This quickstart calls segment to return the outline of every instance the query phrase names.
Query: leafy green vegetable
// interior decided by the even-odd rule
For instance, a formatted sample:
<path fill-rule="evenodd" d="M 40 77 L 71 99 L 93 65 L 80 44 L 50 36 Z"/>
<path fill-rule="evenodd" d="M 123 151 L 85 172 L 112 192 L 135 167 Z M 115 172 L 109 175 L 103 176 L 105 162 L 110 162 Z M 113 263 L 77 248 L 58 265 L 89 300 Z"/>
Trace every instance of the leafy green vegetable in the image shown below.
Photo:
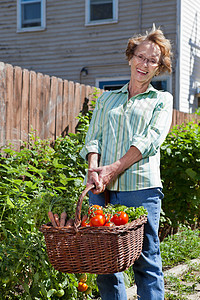
<path fill-rule="evenodd" d="M 120 211 L 123 211 L 127 213 L 129 217 L 129 222 L 130 222 L 139 218 L 144 215 L 145 216 L 149 215 L 148 214 L 147 210 L 142 206 L 138 207 L 129 207 L 122 205 L 117 204 L 117 205 L 108 204 L 108 206 L 103 210 L 108 213 L 114 214 Z"/>

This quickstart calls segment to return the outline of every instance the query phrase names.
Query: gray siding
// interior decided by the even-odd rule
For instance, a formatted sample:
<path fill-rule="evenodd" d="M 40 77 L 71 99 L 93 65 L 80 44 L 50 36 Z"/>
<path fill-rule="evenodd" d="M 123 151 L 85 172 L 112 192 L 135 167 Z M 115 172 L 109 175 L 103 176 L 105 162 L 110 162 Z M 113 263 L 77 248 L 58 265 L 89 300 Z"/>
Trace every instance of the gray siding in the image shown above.
<path fill-rule="evenodd" d="M 6 63 L 49 75 L 54 76 L 73 81 L 91 85 L 95 85 L 96 79 L 107 77 L 111 78 L 120 77 L 130 77 L 129 68 L 124 54 L 127 44 L 128 38 L 137 33 L 145 33 L 145 31 L 151 29 L 153 22 L 157 26 L 161 26 L 166 36 L 172 41 L 174 52 L 176 45 L 176 0 L 170 0 L 169 1 L 161 0 L 147 1 L 119 0 L 118 18 L 118 22 L 114 24 L 85 26 L 85 0 L 74 1 L 68 0 L 46 0 L 46 30 L 42 31 L 17 33 L 17 21 L 16 0 L 4 1 L 0 1 L 0 34 L 1 38 L 0 45 L 0 60 Z M 84 66 L 88 66 L 88 76 L 80 78 L 80 71 Z"/>
<path fill-rule="evenodd" d="M 174 40 L 175 28 L 175 13 L 176 9 L 174 0 L 168 1 L 166 6 L 166 1 L 143 1 L 141 22 L 141 28 L 139 28 L 140 21 L 139 10 L 140 1 L 119 1 L 119 20 L 117 24 L 89 26 L 85 26 L 85 0 L 77 1 L 47 0 L 46 19 L 46 31 L 16 33 L 16 0 L 12 1 L 1 1 L 0 7 L 1 25 L 0 29 L 1 43 L 1 60 L 8 63 L 41 72 L 46 74 L 53 75 L 75 81 L 79 81 L 79 72 L 84 65 L 88 66 L 89 75 L 85 83 L 94 84 L 94 76 L 112 76 L 127 75 L 129 72 L 124 54 L 128 38 L 136 33 L 144 32 L 151 28 L 153 21 L 157 26 L 161 25 L 167 35 Z"/>
<path fill-rule="evenodd" d="M 180 110 L 186 112 L 193 112 L 195 105 L 197 108 L 197 98 L 195 98 L 196 90 L 197 86 L 200 86 L 200 31 L 200 21 L 199 17 L 200 7 L 200 1 L 191 0 L 182 1 L 181 16 L 181 47 L 180 64 L 181 68 L 180 75 Z"/>

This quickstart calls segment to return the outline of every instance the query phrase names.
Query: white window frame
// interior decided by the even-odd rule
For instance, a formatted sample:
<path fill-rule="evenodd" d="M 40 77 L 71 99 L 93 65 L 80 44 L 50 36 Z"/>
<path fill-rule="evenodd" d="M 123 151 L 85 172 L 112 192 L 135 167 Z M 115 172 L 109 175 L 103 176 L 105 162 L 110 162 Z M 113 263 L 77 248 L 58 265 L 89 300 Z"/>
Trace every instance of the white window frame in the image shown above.
<path fill-rule="evenodd" d="M 104 82 L 106 82 L 106 85 L 114 85 L 112 86 L 118 85 L 118 82 L 120 85 L 122 80 L 123 81 L 125 82 L 123 83 L 122 83 L 123 85 L 122 86 L 126 84 L 125 81 L 129 82 L 130 81 L 130 77 L 124 76 L 120 76 L 122 77 L 106 77 L 96 78 L 95 85 L 95 86 L 99 88 L 101 83 Z M 111 82 L 116 82 L 116 84 L 111 84 Z"/>
<path fill-rule="evenodd" d="M 29 27 L 27 27 L 23 28 L 21 22 L 21 18 L 22 14 L 21 9 L 23 2 L 24 1 L 22 0 L 17 0 L 17 32 L 25 32 L 36 31 L 40 31 L 45 30 L 46 26 L 46 0 L 34 0 L 26 2 L 23 3 L 25 3 L 27 4 L 39 2 L 41 3 L 41 26 Z"/>
<path fill-rule="evenodd" d="M 112 0 L 113 2 L 113 18 L 111 19 L 98 20 L 92 21 L 90 19 L 90 0 L 85 0 L 85 26 L 108 24 L 117 23 L 118 21 L 118 0 Z"/>
<path fill-rule="evenodd" d="M 110 83 L 115 81 L 117 86 L 117 82 L 119 82 L 121 85 L 121 81 L 125 81 L 129 82 L 130 81 L 130 77 L 124 76 L 120 76 L 122 77 L 102 77 L 96 78 L 95 85 L 97 87 L 101 87 L 99 86 L 103 83 L 101 82 L 106 82 L 106 85 L 112 85 L 114 86 L 115 84 Z M 171 75 L 163 74 L 164 75 L 160 75 L 153 77 L 152 81 L 166 81 L 167 83 L 167 85 L 166 90 L 171 93 L 172 93 L 172 77 Z"/>

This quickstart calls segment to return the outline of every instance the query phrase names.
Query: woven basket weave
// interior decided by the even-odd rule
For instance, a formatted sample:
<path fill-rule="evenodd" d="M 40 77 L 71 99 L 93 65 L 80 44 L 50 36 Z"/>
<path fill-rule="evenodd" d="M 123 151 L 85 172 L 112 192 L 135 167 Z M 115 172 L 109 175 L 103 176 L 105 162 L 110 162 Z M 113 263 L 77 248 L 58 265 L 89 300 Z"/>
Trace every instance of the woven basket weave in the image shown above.
<path fill-rule="evenodd" d="M 124 271 L 129 268 L 140 255 L 142 250 L 144 231 L 144 225 L 148 219 L 144 216 L 125 225 L 109 227 L 80 227 L 81 219 L 81 209 L 83 198 L 93 186 L 90 186 L 84 190 L 79 199 L 77 204 L 74 227 L 69 228 L 61 227 L 54 227 L 46 225 L 41 226 L 40 231 L 44 233 L 49 260 L 55 269 L 64 273 L 85 273 L 106 274 Z"/>

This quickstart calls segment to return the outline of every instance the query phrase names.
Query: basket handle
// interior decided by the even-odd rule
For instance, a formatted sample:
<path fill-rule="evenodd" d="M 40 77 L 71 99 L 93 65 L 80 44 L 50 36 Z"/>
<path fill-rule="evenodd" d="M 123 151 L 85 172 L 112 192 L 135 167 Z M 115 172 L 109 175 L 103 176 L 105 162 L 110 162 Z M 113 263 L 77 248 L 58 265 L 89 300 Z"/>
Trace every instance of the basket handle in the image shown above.
<path fill-rule="evenodd" d="M 91 184 L 87 186 L 82 193 L 79 198 L 77 204 L 75 216 L 74 228 L 77 229 L 81 222 L 81 209 L 83 200 L 87 193 L 94 188 L 95 188 L 95 185 L 93 184 Z"/>

